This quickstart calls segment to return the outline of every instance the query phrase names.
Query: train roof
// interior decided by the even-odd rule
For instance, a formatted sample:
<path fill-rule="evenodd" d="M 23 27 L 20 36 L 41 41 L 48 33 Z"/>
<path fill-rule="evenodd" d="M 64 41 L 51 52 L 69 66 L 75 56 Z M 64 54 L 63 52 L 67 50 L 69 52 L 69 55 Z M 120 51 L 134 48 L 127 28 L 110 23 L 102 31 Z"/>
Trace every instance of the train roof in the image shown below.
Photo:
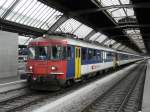
<path fill-rule="evenodd" d="M 93 43 L 87 42 L 83 40 L 73 38 L 69 38 L 64 36 L 58 35 L 49 35 L 47 36 L 45 37 L 47 38 L 40 37 L 33 40 L 30 42 L 44 41 L 48 39 L 53 40 L 65 41 L 68 43 L 66 44 L 74 45 L 78 46 L 91 48 L 103 50 L 112 52 L 116 52 L 116 50 L 109 48 L 108 48 L 98 45 L 95 44 L 97 43 Z"/>
<path fill-rule="evenodd" d="M 85 47 L 98 49 L 107 51 L 119 53 L 124 54 L 139 56 L 140 55 L 124 52 L 115 50 L 115 49 L 110 48 L 99 45 L 93 42 L 88 42 L 84 40 L 78 39 L 77 36 L 73 35 L 74 34 L 59 33 L 53 33 L 51 34 L 43 36 L 45 37 L 40 37 L 33 40 L 30 42 L 41 41 L 43 40 L 44 41 L 48 39 L 52 40 L 56 40 L 54 39 L 61 41 L 66 41 L 67 43 L 67 44 L 80 46 Z"/>

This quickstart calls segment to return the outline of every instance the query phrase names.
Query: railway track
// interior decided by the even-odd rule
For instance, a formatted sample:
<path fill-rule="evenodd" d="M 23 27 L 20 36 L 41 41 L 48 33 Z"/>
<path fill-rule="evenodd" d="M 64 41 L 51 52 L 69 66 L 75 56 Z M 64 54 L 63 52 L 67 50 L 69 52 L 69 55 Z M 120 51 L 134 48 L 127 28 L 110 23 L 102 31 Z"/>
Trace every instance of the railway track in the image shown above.
<path fill-rule="evenodd" d="M 19 112 L 23 110 L 24 108 L 41 101 L 48 98 L 52 98 L 53 100 L 59 96 L 64 94 L 64 95 L 70 91 L 74 91 L 76 89 L 81 88 L 81 87 L 86 85 L 87 84 L 92 82 L 93 81 L 106 75 L 105 73 L 103 76 L 99 76 L 101 75 L 91 78 L 88 79 L 88 80 L 81 82 L 79 82 L 70 87 L 65 88 L 60 90 L 61 91 L 49 92 L 44 91 L 46 92 L 41 91 L 43 92 L 37 91 L 30 91 L 30 89 L 27 93 L 27 90 L 24 94 L 13 97 L 9 97 L 8 99 L 3 99 L 5 100 L 0 101 L 0 112 L 10 112 L 19 111 Z M 18 91 L 20 90 L 15 90 Z M 12 92 L 11 90 L 10 92 Z M 9 94 L 9 91 L 8 92 Z"/>
<path fill-rule="evenodd" d="M 39 102 L 41 102 L 46 99 L 50 99 L 51 100 L 52 98 L 52 101 L 57 99 L 58 98 L 62 95 L 62 96 L 72 91 L 74 91 L 79 88 L 81 88 L 87 84 L 88 84 L 100 78 L 106 76 L 104 75 L 109 74 L 107 73 L 103 75 L 104 76 L 99 75 L 96 77 L 94 77 L 89 79 L 85 82 L 80 82 L 72 86 L 61 90 L 56 92 L 43 92 L 35 91 L 31 91 L 22 95 L 10 98 L 0 102 L 0 112 L 13 112 L 18 111 L 16 112 L 24 111 L 24 109 L 30 107 L 30 106 L 35 104 Z"/>
<path fill-rule="evenodd" d="M 53 98 L 60 95 L 65 93 L 67 91 L 72 90 L 69 88 L 65 89 L 63 89 L 59 91 L 55 92 L 48 92 L 32 91 L 29 92 L 24 94 L 25 95 L 21 95 L 17 97 L 13 97 L 5 100 L 1 102 L 0 103 L 0 112 L 12 112 L 16 111 L 20 109 L 22 109 L 32 104 L 34 104 L 43 100 L 51 97 L 52 98 Z"/>
<path fill-rule="evenodd" d="M 105 94 L 100 97 L 90 105 L 83 110 L 82 112 L 137 112 L 139 108 L 140 97 L 142 93 L 142 89 L 144 84 L 145 74 L 146 68 L 145 64 L 141 64 L 136 70 L 137 71 L 132 71 L 126 78 L 120 81 L 112 88 Z"/>
<path fill-rule="evenodd" d="M 14 99 L 13 98 L 21 96 L 26 94 L 30 92 L 28 88 L 28 86 L 25 80 L 19 80 L 21 81 L 17 81 L 1 84 L 0 85 L 0 102 L 2 102 L 6 101 L 10 99 Z"/>

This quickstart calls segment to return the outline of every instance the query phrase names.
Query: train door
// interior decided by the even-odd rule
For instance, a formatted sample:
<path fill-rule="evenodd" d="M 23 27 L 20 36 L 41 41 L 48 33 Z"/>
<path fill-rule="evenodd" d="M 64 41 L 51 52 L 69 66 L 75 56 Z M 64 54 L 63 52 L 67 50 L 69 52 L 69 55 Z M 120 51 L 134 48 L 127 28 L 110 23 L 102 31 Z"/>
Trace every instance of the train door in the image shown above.
<path fill-rule="evenodd" d="M 81 77 L 81 48 L 79 47 L 75 47 L 75 78 L 78 79 Z"/>
<path fill-rule="evenodd" d="M 67 79 L 74 78 L 75 72 L 75 59 L 74 61 L 75 57 L 75 56 L 74 52 L 75 54 L 75 50 L 74 46 L 68 45 L 67 48 L 67 74 L 66 72 L 67 76 Z"/>

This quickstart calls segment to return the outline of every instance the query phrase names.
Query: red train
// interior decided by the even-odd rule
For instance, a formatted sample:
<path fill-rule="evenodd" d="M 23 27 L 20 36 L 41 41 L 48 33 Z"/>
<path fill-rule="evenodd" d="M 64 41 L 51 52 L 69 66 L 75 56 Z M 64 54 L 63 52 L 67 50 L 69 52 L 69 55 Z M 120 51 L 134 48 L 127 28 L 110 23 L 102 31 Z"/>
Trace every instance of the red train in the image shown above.
<path fill-rule="evenodd" d="M 81 40 L 75 39 L 74 40 L 74 35 L 68 34 L 53 34 L 49 35 L 45 35 L 47 36 L 37 38 L 30 42 L 28 46 L 28 51 L 29 49 L 27 64 L 26 68 L 27 68 L 26 74 L 22 75 L 21 77 L 27 79 L 33 89 L 47 90 L 58 87 L 58 88 L 63 85 L 82 79 L 82 77 L 85 77 L 90 74 L 93 74 L 99 71 L 113 67 L 117 65 L 121 65 L 133 62 L 138 60 L 142 58 L 142 57 L 134 54 L 119 52 L 113 49 L 107 48 L 97 45 L 92 44 Z"/>

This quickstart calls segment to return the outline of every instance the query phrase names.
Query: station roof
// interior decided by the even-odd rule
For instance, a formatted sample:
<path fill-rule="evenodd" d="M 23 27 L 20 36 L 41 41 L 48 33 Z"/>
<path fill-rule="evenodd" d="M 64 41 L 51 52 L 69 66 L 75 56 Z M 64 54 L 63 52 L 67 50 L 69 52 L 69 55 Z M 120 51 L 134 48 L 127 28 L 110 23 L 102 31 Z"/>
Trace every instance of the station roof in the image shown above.
<path fill-rule="evenodd" d="M 0 22 L 1 30 L 5 30 L 19 33 L 20 35 L 24 35 L 29 37 L 40 36 L 46 33 L 58 31 L 61 32 L 72 33 L 76 35 L 80 38 L 87 40 L 99 42 L 102 45 L 111 47 L 115 49 L 132 51 L 141 52 L 146 52 L 149 48 L 146 40 L 145 39 L 149 36 L 145 36 L 145 31 L 143 27 L 139 27 L 139 24 L 148 24 L 146 23 L 142 23 L 144 17 L 140 17 L 142 14 L 143 9 L 143 5 L 139 5 L 136 0 L 128 1 L 130 0 L 58 0 L 60 1 L 52 0 L 0 0 Z M 142 0 L 142 4 L 144 1 Z M 26 39 L 29 40 L 31 39 Z"/>

